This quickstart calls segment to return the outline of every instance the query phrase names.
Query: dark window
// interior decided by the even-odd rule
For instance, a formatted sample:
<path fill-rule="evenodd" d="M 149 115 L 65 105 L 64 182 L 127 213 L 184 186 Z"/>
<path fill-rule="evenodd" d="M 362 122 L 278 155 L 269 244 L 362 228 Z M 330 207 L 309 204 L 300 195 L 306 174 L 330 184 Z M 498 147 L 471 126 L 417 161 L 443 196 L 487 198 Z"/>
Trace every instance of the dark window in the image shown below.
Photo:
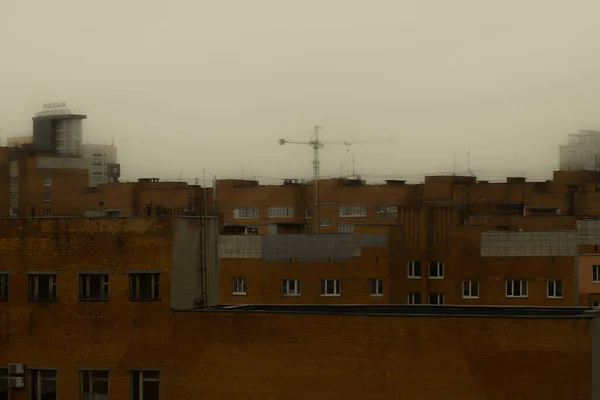
<path fill-rule="evenodd" d="M 429 264 L 429 277 L 432 278 L 443 278 L 444 276 L 444 265 L 443 261 L 431 261 Z"/>
<path fill-rule="evenodd" d="M 444 294 L 442 293 L 431 292 L 429 296 L 429 304 L 434 305 L 443 305 L 444 303 Z"/>
<path fill-rule="evenodd" d="M 108 275 L 100 274 L 91 274 L 87 275 L 80 275 L 80 299 L 88 301 L 93 300 L 108 300 Z"/>
<path fill-rule="evenodd" d="M 0 274 L 0 301 L 7 301 L 8 299 L 8 274 Z M 0 399 L 1 400 L 1 396 Z"/>
<path fill-rule="evenodd" d="M 373 296 L 382 296 L 383 294 L 383 280 L 381 279 L 370 279 L 370 295 Z"/>
<path fill-rule="evenodd" d="M 0 368 L 0 400 L 8 400 L 8 369 L 6 368 Z"/>
<path fill-rule="evenodd" d="M 421 276 L 421 262 L 417 260 L 413 260 L 408 262 L 408 277 L 415 278 L 420 278 Z"/>
<path fill-rule="evenodd" d="M 50 274 L 33 274 L 29 276 L 29 300 L 43 301 L 56 300 L 56 275 Z"/>
<path fill-rule="evenodd" d="M 412 292 L 408 294 L 408 304 L 413 305 L 417 304 L 421 304 L 421 293 L 417 292 Z"/>
<path fill-rule="evenodd" d="M 57 400 L 56 377 L 56 370 L 31 370 L 29 382 L 30 400 Z"/>
<path fill-rule="evenodd" d="M 160 300 L 159 285 L 159 274 L 155 273 L 135 273 L 130 275 L 130 296 L 131 300 L 141 300 L 145 301 Z"/>
<path fill-rule="evenodd" d="M 341 289 L 341 281 L 338 279 L 322 279 L 321 282 L 321 295 L 324 296 L 336 296 L 340 295 Z"/>
<path fill-rule="evenodd" d="M 85 400 L 108 399 L 109 391 L 109 371 L 82 371 L 80 383 L 81 391 L 81 400 Z"/>
<path fill-rule="evenodd" d="M 131 394 L 132 392 L 131 400 L 159 400 L 159 371 L 132 371 Z"/>

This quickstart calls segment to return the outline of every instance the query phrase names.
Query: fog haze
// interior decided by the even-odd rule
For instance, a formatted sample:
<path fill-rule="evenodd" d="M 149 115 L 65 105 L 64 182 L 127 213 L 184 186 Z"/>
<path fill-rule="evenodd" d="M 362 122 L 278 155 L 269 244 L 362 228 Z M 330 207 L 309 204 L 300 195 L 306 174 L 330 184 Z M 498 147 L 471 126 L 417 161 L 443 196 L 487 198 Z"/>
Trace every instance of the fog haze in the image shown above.
<path fill-rule="evenodd" d="M 424 174 L 454 171 L 467 171 L 467 152 L 471 153 L 471 167 L 478 176 L 494 179 L 523 173 L 535 179 L 546 179 L 558 165 L 558 147 L 572 131 L 600 128 L 600 57 L 598 49 L 600 2 L 592 0 L 427 1 L 381 0 L 300 0 L 160 1 L 0 0 L 0 137 L 22 135 L 31 131 L 31 116 L 46 102 L 63 101 L 89 115 L 84 124 L 84 142 L 110 143 L 114 139 L 122 168 L 122 181 L 151 175 L 165 179 L 202 179 L 202 173 L 226 178 L 256 175 L 264 183 L 275 183 L 279 178 L 310 177 L 312 153 L 308 146 L 277 144 L 278 137 L 309 141 L 313 125 L 322 125 L 322 140 L 393 138 L 398 143 L 355 145 L 349 155 L 344 146 L 326 146 L 322 153 L 321 175 L 334 177 L 352 170 L 351 154 L 355 155 L 357 172 L 372 181 L 395 177 L 419 180 Z"/>

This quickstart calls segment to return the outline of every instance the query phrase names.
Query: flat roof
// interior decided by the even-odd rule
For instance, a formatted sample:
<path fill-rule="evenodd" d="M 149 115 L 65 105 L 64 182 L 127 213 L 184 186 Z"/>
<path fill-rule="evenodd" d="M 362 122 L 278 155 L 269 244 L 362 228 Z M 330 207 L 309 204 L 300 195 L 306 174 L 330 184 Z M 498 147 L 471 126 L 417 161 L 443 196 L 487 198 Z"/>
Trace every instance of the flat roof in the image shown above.
<path fill-rule="evenodd" d="M 409 317 L 453 317 L 462 318 L 477 317 L 500 318 L 540 318 L 569 319 L 582 318 L 589 319 L 600 316 L 600 309 L 595 309 L 584 307 L 536 307 L 514 306 L 443 306 L 421 305 L 307 305 L 303 304 L 297 305 L 228 305 L 224 304 L 204 309 L 182 310 L 185 311 L 254 313 L 314 314 L 339 315 L 382 316 Z"/>

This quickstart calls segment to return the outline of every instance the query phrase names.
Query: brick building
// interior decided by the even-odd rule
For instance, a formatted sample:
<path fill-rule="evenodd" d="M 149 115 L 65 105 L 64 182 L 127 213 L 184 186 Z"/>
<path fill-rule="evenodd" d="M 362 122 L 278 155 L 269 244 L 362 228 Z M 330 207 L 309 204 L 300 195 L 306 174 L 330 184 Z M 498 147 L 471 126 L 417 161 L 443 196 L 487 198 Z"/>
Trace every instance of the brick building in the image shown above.
<path fill-rule="evenodd" d="M 149 218 L 57 218 L 1 219 L 0 252 L 3 260 L 0 311 L 0 397 L 15 400 L 86 399 L 91 392 L 99 398 L 126 399 L 259 399 L 272 398 L 365 399 L 507 399 L 554 398 L 587 399 L 600 397 L 596 383 L 600 378 L 598 352 L 598 311 L 576 308 L 470 307 L 310 305 L 234 306 L 217 305 L 217 228 L 214 219 L 153 217 Z"/>

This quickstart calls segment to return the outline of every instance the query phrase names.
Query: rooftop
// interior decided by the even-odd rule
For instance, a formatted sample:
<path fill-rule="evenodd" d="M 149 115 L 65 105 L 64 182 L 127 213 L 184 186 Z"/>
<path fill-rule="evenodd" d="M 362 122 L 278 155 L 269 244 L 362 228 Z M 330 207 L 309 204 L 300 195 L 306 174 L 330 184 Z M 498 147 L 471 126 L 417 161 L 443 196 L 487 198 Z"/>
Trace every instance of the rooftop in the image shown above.
<path fill-rule="evenodd" d="M 600 316 L 600 310 L 583 307 L 534 307 L 512 306 L 442 306 L 420 305 L 302 305 L 260 305 L 221 305 L 207 309 L 198 309 L 192 311 L 258 313 L 318 314 L 338 315 L 383 316 L 410 317 L 478 317 L 501 318 L 526 318 L 589 319 Z"/>

